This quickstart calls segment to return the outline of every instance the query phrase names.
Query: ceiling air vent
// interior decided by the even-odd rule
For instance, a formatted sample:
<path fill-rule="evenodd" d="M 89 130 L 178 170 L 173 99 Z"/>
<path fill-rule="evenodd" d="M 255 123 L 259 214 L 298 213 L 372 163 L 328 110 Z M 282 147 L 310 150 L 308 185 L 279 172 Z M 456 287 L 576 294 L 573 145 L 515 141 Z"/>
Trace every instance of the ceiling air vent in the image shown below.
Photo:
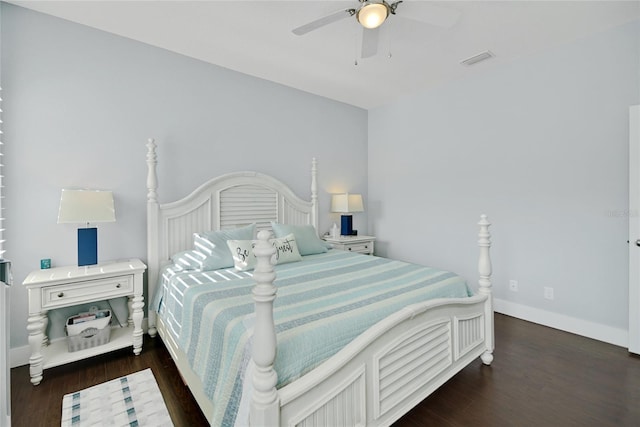
<path fill-rule="evenodd" d="M 487 50 L 461 61 L 460 64 L 468 66 L 473 65 L 485 60 L 492 58 L 495 56 L 493 53 L 488 50 Z"/>

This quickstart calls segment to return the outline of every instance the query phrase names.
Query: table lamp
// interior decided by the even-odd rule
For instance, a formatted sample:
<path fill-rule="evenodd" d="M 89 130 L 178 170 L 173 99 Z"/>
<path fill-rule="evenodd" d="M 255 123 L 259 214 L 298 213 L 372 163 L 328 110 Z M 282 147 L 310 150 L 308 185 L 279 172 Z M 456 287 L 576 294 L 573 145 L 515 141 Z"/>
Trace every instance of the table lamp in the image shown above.
<path fill-rule="evenodd" d="M 97 265 L 97 228 L 88 226 L 91 223 L 104 222 L 115 222 L 115 216 L 114 201 L 112 191 L 94 190 L 79 190 L 63 189 L 61 196 L 58 217 L 58 223 L 82 223 L 86 224 L 86 228 L 78 228 L 77 240 L 78 248 L 78 266 Z"/>
<path fill-rule="evenodd" d="M 343 194 L 336 194 L 332 195 L 331 208 L 332 212 L 342 213 L 341 218 L 341 235 L 348 236 L 358 234 L 352 230 L 352 217 L 351 213 L 359 212 L 363 212 L 363 200 L 361 194 L 353 194 L 345 193 Z"/>

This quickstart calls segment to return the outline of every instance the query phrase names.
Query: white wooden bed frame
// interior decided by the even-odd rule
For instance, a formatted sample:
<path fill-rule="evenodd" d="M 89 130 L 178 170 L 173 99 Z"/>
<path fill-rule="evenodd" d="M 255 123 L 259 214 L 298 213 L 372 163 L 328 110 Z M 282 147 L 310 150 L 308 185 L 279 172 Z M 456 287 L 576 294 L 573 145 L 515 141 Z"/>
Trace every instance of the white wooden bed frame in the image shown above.
<path fill-rule="evenodd" d="M 479 223 L 479 290 L 474 297 L 460 299 L 437 299 L 408 306 L 378 323 L 308 374 L 280 389 L 276 389 L 277 375 L 273 368 L 277 346 L 272 309 L 276 296 L 275 275 L 269 261 L 273 247 L 265 242 L 270 233 L 266 231 L 270 220 L 291 224 L 312 224 L 317 228 L 318 214 L 315 158 L 311 165 L 311 201 L 301 200 L 283 183 L 269 176 L 254 172 L 233 173 L 210 180 L 181 200 L 160 204 L 157 199 L 156 144 L 151 138 L 147 144 L 148 271 L 149 301 L 153 299 L 160 269 L 168 262 L 172 254 L 192 247 L 192 233 L 231 227 L 257 222 L 259 243 L 255 250 L 258 262 L 253 274 L 257 283 L 253 291 L 256 315 L 253 348 L 254 369 L 250 424 L 256 426 L 389 426 L 479 356 L 487 366 L 492 362 L 494 346 L 489 223 L 483 214 Z M 189 366 L 185 355 L 172 339 L 161 319 L 149 310 L 149 334 L 154 337 L 158 331 L 206 417 L 210 418 L 213 406 L 203 391 L 202 383 Z"/>

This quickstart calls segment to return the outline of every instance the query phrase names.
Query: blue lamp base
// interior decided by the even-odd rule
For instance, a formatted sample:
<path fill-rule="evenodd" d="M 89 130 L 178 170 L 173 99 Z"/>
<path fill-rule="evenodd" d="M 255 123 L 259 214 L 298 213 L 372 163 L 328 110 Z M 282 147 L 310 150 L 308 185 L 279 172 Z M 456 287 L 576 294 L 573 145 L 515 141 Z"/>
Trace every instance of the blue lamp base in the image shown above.
<path fill-rule="evenodd" d="M 350 215 L 341 215 L 341 235 L 344 236 L 351 236 L 355 234 L 352 227 L 352 216 Z"/>
<path fill-rule="evenodd" d="M 97 264 L 97 228 L 79 228 L 77 237 L 78 247 L 78 266 L 94 265 Z"/>

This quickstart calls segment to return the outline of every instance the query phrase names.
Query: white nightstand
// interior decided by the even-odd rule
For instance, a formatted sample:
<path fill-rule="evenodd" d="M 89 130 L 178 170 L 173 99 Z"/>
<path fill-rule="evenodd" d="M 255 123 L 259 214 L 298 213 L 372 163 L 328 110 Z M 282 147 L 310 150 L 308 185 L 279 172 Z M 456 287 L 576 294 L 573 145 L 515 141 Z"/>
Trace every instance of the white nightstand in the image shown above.
<path fill-rule="evenodd" d="M 142 349 L 142 325 L 144 301 L 143 296 L 143 276 L 146 266 L 138 259 L 127 260 L 82 267 L 74 266 L 54 268 L 34 271 L 28 275 L 23 284 L 28 289 L 29 316 L 28 320 L 29 344 L 31 348 L 30 373 L 32 384 L 37 385 L 41 382 L 44 369 L 68 363 L 129 346 L 133 346 L 134 355 L 139 355 Z M 63 339 L 50 343 L 46 334 L 48 319 L 47 314 L 49 310 L 125 296 L 129 297 L 128 304 L 129 312 L 128 327 L 112 329 L 109 343 L 73 352 L 68 352 L 67 341 Z"/>
<path fill-rule="evenodd" d="M 341 236 L 337 238 L 332 238 L 328 236 L 323 237 L 325 241 L 331 244 L 334 249 L 361 253 L 369 255 L 373 255 L 374 251 L 374 242 L 376 238 L 372 236 L 366 236 Z"/>

